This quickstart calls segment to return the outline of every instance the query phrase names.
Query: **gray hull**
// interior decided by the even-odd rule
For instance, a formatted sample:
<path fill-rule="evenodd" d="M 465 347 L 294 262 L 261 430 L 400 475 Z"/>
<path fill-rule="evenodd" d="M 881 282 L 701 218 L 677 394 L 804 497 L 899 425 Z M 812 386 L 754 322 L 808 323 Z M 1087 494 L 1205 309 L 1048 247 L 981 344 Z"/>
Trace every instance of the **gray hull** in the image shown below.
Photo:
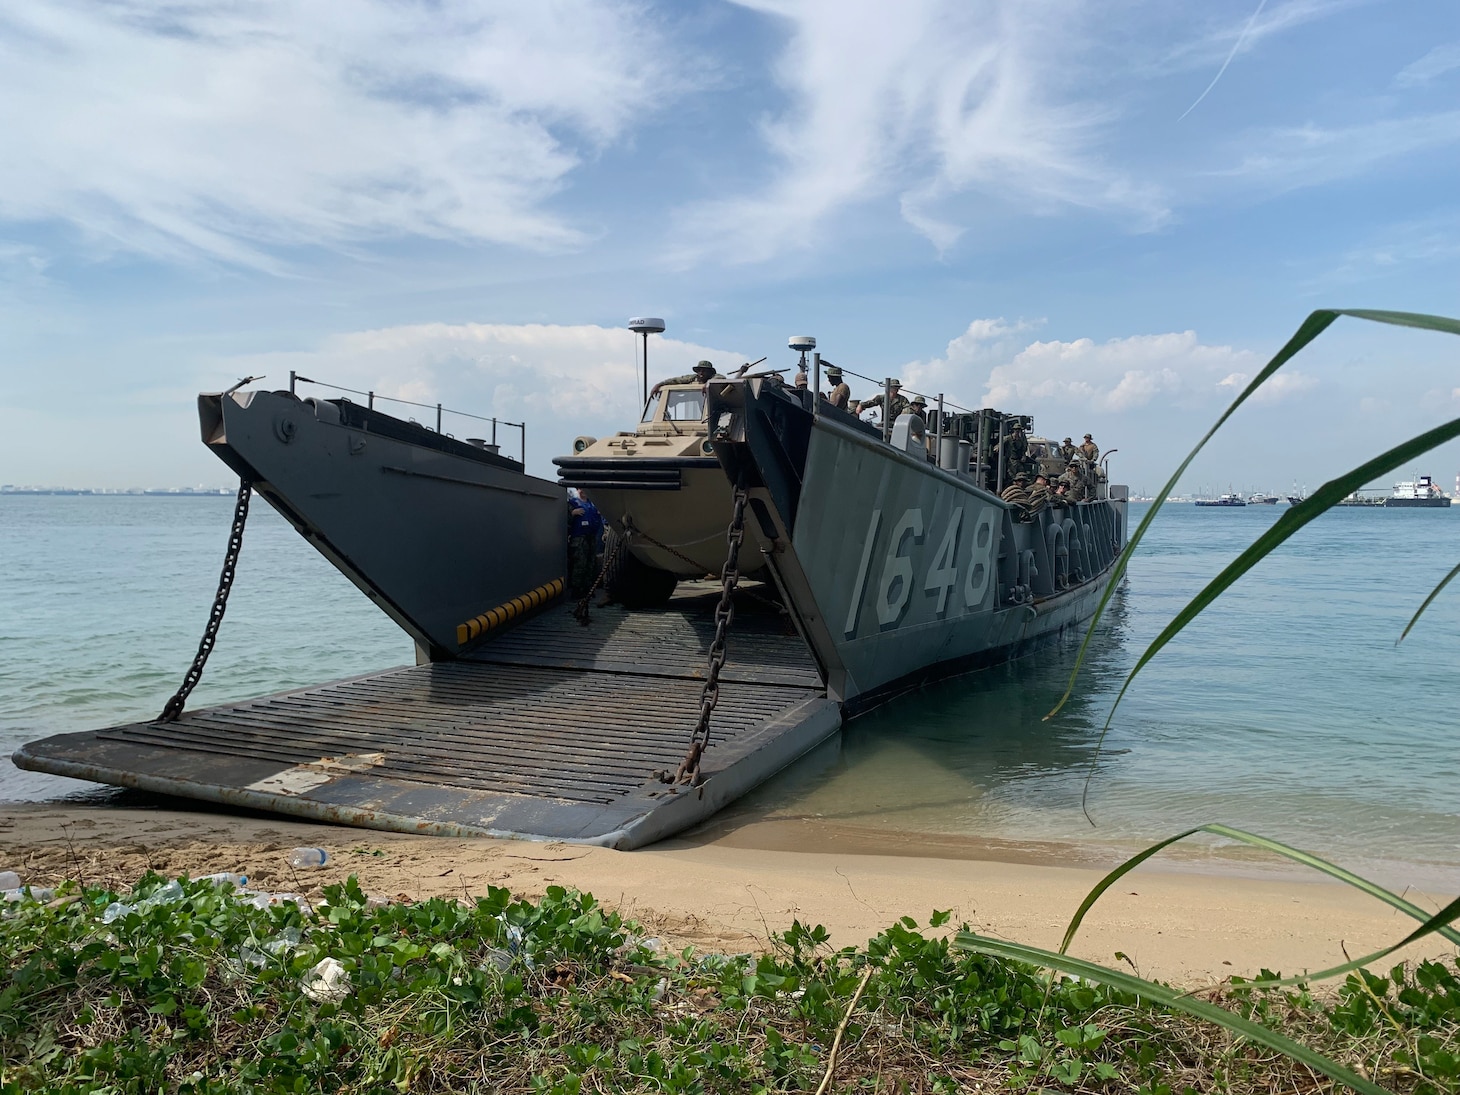
<path fill-rule="evenodd" d="M 198 397 L 203 441 L 237 473 L 253 481 L 255 489 L 303 536 L 411 636 L 432 661 L 454 657 L 483 634 L 479 623 L 466 637 L 458 629 L 491 610 L 560 581 L 566 573 L 566 493 L 559 485 L 524 474 L 519 463 L 350 402 L 296 398 L 288 392 L 252 392 Z"/>
<path fill-rule="evenodd" d="M 815 417 L 776 386 L 754 381 L 721 385 L 712 395 L 712 421 L 722 424 L 716 447 L 732 479 L 742 477 L 751 492 L 753 518 L 772 547 L 767 559 L 827 680 L 829 692 L 852 712 L 934 677 L 992 664 L 1029 652 L 1089 620 L 1126 533 L 1127 515 L 1124 499 L 1094 501 L 1038 513 L 1033 521 L 1019 521 L 1019 511 L 975 485 L 970 477 L 935 467 L 919 452 L 899 451 L 850 416 L 828 410 Z"/>

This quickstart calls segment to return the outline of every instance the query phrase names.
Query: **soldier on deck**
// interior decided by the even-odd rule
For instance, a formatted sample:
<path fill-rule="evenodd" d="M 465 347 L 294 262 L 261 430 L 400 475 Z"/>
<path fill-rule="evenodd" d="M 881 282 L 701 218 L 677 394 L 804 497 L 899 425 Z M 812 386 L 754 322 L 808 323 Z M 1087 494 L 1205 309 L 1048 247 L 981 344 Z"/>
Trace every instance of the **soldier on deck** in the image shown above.
<path fill-rule="evenodd" d="M 1006 470 L 1023 470 L 1028 452 L 1028 440 L 1021 422 L 1016 420 L 1012 425 L 1005 442 L 1006 448 Z"/>
<path fill-rule="evenodd" d="M 858 403 L 858 415 L 874 407 L 884 407 L 885 402 L 886 422 L 891 423 L 908 410 L 910 405 L 907 399 L 900 394 L 900 380 L 892 379 L 888 385 L 890 397 L 881 393 Z"/>
<path fill-rule="evenodd" d="M 827 373 L 827 380 L 833 386 L 827 398 L 831 405 L 845 410 L 849 408 L 850 400 L 850 388 L 843 380 L 843 375 L 840 369 L 834 366 L 828 366 Z"/>
<path fill-rule="evenodd" d="M 927 416 L 927 406 L 926 399 L 920 395 L 915 395 L 909 404 L 908 410 L 926 422 Z"/>
<path fill-rule="evenodd" d="M 658 394 L 661 388 L 666 386 L 695 383 L 703 385 L 715 379 L 724 379 L 711 361 L 701 360 L 693 368 L 693 373 L 665 379 L 654 385 L 650 391 L 651 397 Z"/>
<path fill-rule="evenodd" d="M 1099 450 L 1093 441 L 1091 433 L 1084 434 L 1083 442 L 1079 447 L 1079 451 L 1087 462 L 1093 466 L 1098 462 Z"/>
<path fill-rule="evenodd" d="M 1061 458 L 1067 465 L 1075 456 L 1078 450 L 1073 443 L 1072 438 L 1067 436 L 1062 442 L 1059 450 L 1059 454 Z"/>
<path fill-rule="evenodd" d="M 808 389 L 809 385 L 809 378 L 807 373 L 804 368 L 798 370 L 793 381 L 795 389 L 799 391 L 804 391 Z"/>

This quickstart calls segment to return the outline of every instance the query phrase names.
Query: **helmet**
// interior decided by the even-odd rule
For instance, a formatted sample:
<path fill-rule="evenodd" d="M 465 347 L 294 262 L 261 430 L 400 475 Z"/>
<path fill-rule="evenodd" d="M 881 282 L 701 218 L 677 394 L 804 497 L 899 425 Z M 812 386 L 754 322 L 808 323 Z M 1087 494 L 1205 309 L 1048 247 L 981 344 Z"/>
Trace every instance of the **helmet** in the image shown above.
<path fill-rule="evenodd" d="M 916 395 L 910 402 L 910 406 L 919 406 L 926 407 L 927 405 L 925 398 L 920 395 Z"/>
<path fill-rule="evenodd" d="M 693 368 L 694 373 L 698 373 L 705 371 L 713 374 L 716 369 L 715 365 L 711 362 L 707 360 L 700 360 Z"/>

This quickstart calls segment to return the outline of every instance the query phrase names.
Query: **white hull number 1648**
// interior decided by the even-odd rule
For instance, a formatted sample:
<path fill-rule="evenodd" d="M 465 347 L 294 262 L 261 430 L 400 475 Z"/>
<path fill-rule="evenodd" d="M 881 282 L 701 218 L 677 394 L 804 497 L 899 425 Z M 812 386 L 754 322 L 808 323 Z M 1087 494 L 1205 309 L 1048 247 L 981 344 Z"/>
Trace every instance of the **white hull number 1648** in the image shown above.
<path fill-rule="evenodd" d="M 964 507 L 955 507 L 951 514 L 936 551 L 932 554 L 921 587 L 929 596 L 936 596 L 935 616 L 946 615 L 952 590 L 957 586 L 960 569 L 960 539 L 970 546 L 964 559 L 963 612 L 976 610 L 983 604 L 992 581 L 996 543 L 995 530 L 1002 511 L 981 507 L 967 536 L 960 536 L 964 523 Z M 907 540 L 920 545 L 924 538 L 924 520 L 921 508 L 906 510 L 893 528 L 886 549 L 874 600 L 879 624 L 883 629 L 898 624 L 910 601 L 915 579 L 913 556 L 902 551 Z M 844 628 L 845 637 L 854 636 L 869 575 L 871 559 L 881 522 L 882 510 L 873 510 L 861 555 L 857 578 Z"/>

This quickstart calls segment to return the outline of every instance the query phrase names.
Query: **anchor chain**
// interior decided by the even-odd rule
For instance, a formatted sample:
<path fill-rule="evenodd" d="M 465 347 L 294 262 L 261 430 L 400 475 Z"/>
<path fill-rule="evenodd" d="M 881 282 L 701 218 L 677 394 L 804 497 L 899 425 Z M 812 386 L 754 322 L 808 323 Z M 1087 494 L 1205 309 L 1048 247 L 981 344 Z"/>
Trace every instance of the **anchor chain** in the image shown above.
<path fill-rule="evenodd" d="M 600 571 L 588 591 L 574 608 L 573 615 L 580 624 L 587 626 L 591 623 L 590 604 L 591 599 L 598 590 L 627 545 L 628 537 L 626 533 L 623 537 L 616 537 L 612 548 L 605 552 L 604 561 Z"/>
<path fill-rule="evenodd" d="M 236 569 L 249 508 L 252 484 L 248 478 L 241 477 L 232 525 L 218 587 L 196 655 L 178 691 L 167 702 L 156 722 L 173 722 L 181 715 L 189 695 L 201 678 L 204 668 L 213 649 L 218 631 L 224 616 Z"/>
<path fill-rule="evenodd" d="M 715 633 L 711 643 L 698 720 L 691 737 L 690 747 L 672 778 L 661 777 L 665 782 L 697 786 L 701 783 L 700 766 L 704 751 L 709 743 L 711 717 L 719 700 L 719 678 L 726 659 L 726 638 L 734 616 L 734 596 L 739 578 L 739 555 L 744 537 L 745 512 L 749 495 L 743 485 L 737 484 L 734 494 L 734 507 L 732 519 L 727 531 L 728 553 L 722 572 L 722 595 L 715 611 Z"/>

